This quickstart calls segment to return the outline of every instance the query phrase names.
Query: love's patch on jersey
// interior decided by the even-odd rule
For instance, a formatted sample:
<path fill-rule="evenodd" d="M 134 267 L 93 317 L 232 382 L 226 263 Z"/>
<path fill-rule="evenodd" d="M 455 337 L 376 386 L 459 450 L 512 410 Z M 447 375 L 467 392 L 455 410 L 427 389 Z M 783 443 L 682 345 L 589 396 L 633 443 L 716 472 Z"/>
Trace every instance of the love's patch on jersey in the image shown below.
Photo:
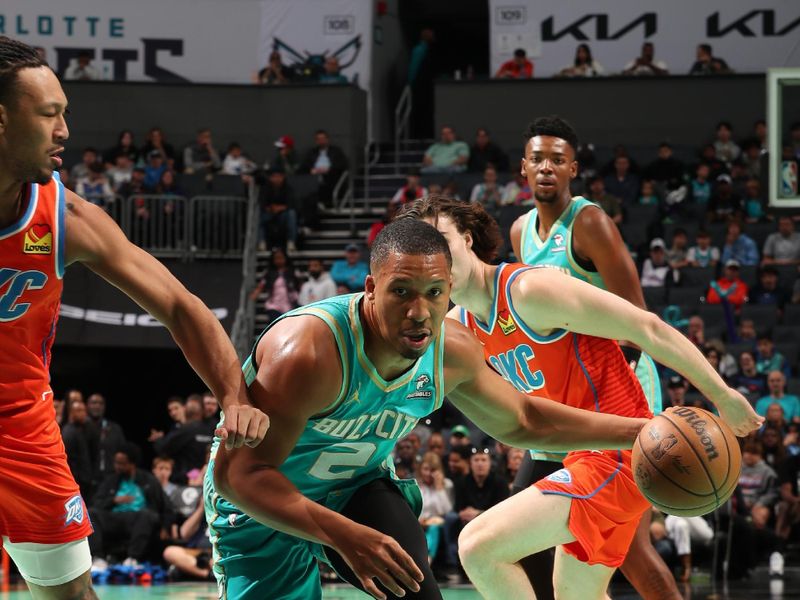
<path fill-rule="evenodd" d="M 23 245 L 23 252 L 27 254 L 38 254 L 43 255 L 52 253 L 53 245 L 53 237 L 51 227 L 46 224 L 34 224 L 25 233 Z"/>

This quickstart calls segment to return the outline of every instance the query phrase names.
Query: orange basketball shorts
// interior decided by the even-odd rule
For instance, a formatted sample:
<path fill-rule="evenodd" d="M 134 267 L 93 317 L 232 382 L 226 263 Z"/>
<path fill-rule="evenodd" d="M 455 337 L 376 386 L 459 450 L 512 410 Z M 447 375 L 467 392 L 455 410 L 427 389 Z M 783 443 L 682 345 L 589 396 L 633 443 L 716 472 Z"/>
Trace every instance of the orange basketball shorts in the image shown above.
<path fill-rule="evenodd" d="M 584 451 L 572 452 L 564 459 L 564 468 L 533 484 L 544 494 L 556 494 L 572 498 L 568 527 L 576 540 L 563 546 L 567 553 L 590 565 L 600 564 L 615 568 L 623 563 L 642 515 L 650 506 L 636 486 L 631 469 L 631 451 Z"/>

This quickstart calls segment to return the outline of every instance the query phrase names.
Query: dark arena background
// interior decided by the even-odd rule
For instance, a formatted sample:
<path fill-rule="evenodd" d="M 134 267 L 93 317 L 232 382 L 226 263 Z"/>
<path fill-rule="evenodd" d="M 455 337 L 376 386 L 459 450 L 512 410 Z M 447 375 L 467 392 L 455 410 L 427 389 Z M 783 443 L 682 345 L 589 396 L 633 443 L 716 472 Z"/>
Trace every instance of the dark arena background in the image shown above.
<path fill-rule="evenodd" d="M 512 223 L 535 207 L 531 183 L 519 172 L 530 121 L 555 114 L 571 123 L 579 138 L 571 193 L 597 203 L 614 222 L 634 263 L 647 308 L 691 339 L 728 384 L 742 393 L 767 422 L 741 442 L 744 466 L 734 498 L 712 514 L 688 520 L 653 512 L 649 539 L 674 575 L 682 598 L 742 600 L 800 598 L 800 183 L 800 3 L 795 0 L 625 0 L 169 0 L 75 0 L 68 5 L 41 0 L 0 5 L 0 34 L 36 47 L 59 78 L 69 102 L 69 134 L 59 175 L 66 187 L 107 212 L 131 242 L 156 257 L 217 316 L 243 361 L 262 329 L 288 310 L 340 293 L 363 291 L 370 247 L 378 233 L 407 202 L 436 193 L 483 205 L 499 223 L 504 242 L 496 262 L 516 262 L 509 235 Z M 127 440 L 138 447 L 137 468 L 160 479 L 164 500 L 143 551 L 131 556 L 131 531 L 117 531 L 93 551 L 92 579 L 100 599 L 216 598 L 211 534 L 202 518 L 190 532 L 180 528 L 200 506 L 208 446 L 218 417 L 216 404 L 164 327 L 121 292 L 80 264 L 67 267 L 50 371 L 56 413 L 72 470 L 89 510 Z M 507 498 L 526 451 L 491 440 L 446 400 L 443 406 L 397 442 L 392 457 L 397 475 L 445 493 L 443 502 L 422 508 L 432 570 L 446 600 L 479 598 L 457 558 L 458 532 L 472 517 Z M 713 407 L 708 399 L 677 373 L 658 365 L 664 406 Z M 2 552 L 0 600 L 31 598 L 13 562 Z M 320 562 L 324 600 L 367 597 Z M 621 573 L 614 574 L 607 594 L 615 600 L 640 598 Z M 492 461 L 488 475 L 471 471 L 471 457 L 486 453 Z"/>

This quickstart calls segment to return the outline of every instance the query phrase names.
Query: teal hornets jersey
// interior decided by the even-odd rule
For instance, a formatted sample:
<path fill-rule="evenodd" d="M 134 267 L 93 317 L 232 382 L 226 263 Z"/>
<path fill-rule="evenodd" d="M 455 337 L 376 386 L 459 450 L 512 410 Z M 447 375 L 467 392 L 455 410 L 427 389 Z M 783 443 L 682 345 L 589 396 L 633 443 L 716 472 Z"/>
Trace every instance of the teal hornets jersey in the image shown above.
<path fill-rule="evenodd" d="M 307 315 L 319 318 L 329 327 L 335 339 L 343 372 L 342 385 L 334 402 L 323 411 L 309 419 L 294 449 L 279 469 L 307 498 L 324 502 L 329 495 L 346 489 L 353 490 L 378 477 L 394 477 L 393 463 L 389 458 L 397 441 L 409 433 L 420 419 L 440 407 L 444 396 L 443 364 L 444 356 L 444 325 L 433 343 L 407 372 L 392 381 L 385 381 L 379 374 L 364 351 L 364 337 L 359 312 L 362 293 L 334 297 L 290 311 L 275 321 Z M 257 370 L 253 352 L 242 367 L 248 387 L 255 378 Z M 214 457 L 219 440 L 215 440 L 211 453 Z M 269 332 L 269 326 L 260 336 Z"/>
<path fill-rule="evenodd" d="M 575 197 L 560 216 L 553 224 L 546 239 L 541 241 L 538 231 L 538 208 L 533 208 L 524 218 L 520 247 L 521 256 L 517 258 L 524 264 L 556 268 L 569 275 L 590 283 L 599 288 L 606 289 L 598 272 L 591 272 L 581 267 L 572 252 L 572 231 L 575 219 L 580 212 L 587 207 L 598 205 L 582 197 Z"/>
<path fill-rule="evenodd" d="M 580 266 L 572 251 L 572 231 L 575 220 L 580 212 L 590 206 L 600 207 L 596 204 L 582 197 L 574 197 L 559 217 L 553 224 L 545 240 L 541 239 L 538 232 L 538 209 L 534 208 L 524 216 L 520 245 L 520 261 L 529 265 L 555 268 L 569 275 L 603 289 L 607 289 L 599 272 L 588 271 Z M 647 399 L 650 410 L 656 415 L 662 411 L 662 394 L 656 366 L 653 360 L 646 353 L 642 353 L 635 372 Z M 556 453 L 540 453 L 532 451 L 533 457 L 539 460 L 561 460 Z"/>

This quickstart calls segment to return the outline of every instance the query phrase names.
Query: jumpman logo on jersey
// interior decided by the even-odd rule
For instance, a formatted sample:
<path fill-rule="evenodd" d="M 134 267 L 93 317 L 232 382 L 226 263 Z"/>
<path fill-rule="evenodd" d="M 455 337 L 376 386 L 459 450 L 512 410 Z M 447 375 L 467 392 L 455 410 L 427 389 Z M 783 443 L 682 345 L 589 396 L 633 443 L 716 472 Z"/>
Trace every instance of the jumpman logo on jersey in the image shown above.
<path fill-rule="evenodd" d="M 351 401 L 356 403 L 360 403 L 360 383 L 350 398 Z"/>

